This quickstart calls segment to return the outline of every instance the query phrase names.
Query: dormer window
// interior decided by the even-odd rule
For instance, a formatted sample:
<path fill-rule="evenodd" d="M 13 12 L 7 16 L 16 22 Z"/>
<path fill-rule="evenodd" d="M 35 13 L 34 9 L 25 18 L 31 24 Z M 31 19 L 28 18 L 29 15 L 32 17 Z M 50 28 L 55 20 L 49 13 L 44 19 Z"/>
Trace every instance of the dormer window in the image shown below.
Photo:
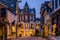
<path fill-rule="evenodd" d="M 33 14 L 33 11 L 32 12 Z"/>

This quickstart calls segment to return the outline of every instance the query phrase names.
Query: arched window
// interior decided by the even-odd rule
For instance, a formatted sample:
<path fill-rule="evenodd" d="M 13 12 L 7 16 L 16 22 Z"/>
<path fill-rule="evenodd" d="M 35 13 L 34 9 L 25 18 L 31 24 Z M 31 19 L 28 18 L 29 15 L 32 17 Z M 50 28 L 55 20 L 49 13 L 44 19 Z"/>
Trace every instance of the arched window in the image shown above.
<path fill-rule="evenodd" d="M 33 29 L 34 28 L 34 24 L 31 24 L 31 27 L 29 28 Z"/>
<path fill-rule="evenodd" d="M 20 28 L 24 28 L 22 23 L 20 24 L 19 25 Z"/>
<path fill-rule="evenodd" d="M 27 22 L 25 28 L 28 28 L 28 24 Z"/>
<path fill-rule="evenodd" d="M 38 22 L 36 25 L 37 30 L 39 27 L 40 29 L 40 24 Z"/>

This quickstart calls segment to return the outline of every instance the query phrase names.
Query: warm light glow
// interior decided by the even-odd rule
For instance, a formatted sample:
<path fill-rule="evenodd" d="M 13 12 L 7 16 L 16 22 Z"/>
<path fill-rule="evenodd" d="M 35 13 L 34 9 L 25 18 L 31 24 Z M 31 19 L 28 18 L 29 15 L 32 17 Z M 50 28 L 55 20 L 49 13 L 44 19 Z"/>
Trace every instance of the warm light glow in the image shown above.
<path fill-rule="evenodd" d="M 40 27 L 40 25 L 38 24 L 36 24 L 36 28 L 39 29 Z"/>
<path fill-rule="evenodd" d="M 44 32 L 45 36 L 48 36 L 49 32 L 48 26 L 45 26 L 44 28 Z"/>
<path fill-rule="evenodd" d="M 31 28 L 34 28 L 34 24 L 31 24 Z"/>
<path fill-rule="evenodd" d="M 19 27 L 19 28 L 23 29 L 24 28 L 24 24 L 22 22 Z"/>
<path fill-rule="evenodd" d="M 21 33 L 21 38 L 24 34 L 24 29 L 21 29 L 19 26 L 18 30 L 18 34 L 17 34 L 19 38 Z"/>
<path fill-rule="evenodd" d="M 10 32 L 11 34 L 10 29 L 8 24 L 7 27 L 7 37 L 8 39 L 11 38 Z"/>
<path fill-rule="evenodd" d="M 12 26 L 12 32 L 16 32 L 16 27 L 14 26 Z"/>
<path fill-rule="evenodd" d="M 54 24 L 53 27 L 52 35 L 55 35 L 56 24 Z"/>
<path fill-rule="evenodd" d="M 0 36 L 2 36 L 2 29 L 0 27 Z"/>
<path fill-rule="evenodd" d="M 26 28 L 28 28 L 28 23 L 26 23 Z"/>
<path fill-rule="evenodd" d="M 30 36 L 35 34 L 33 33 L 36 32 L 32 29 L 31 28 L 29 32 Z"/>

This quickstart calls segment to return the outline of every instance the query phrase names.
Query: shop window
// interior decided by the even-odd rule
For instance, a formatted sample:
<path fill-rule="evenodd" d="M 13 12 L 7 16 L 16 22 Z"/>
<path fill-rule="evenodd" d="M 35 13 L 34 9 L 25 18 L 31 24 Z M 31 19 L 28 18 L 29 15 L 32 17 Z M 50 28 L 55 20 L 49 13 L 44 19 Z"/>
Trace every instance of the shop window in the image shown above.
<path fill-rule="evenodd" d="M 54 23 L 52 31 L 53 29 L 52 34 L 53 35 L 55 35 L 56 27 L 56 23 L 55 25 Z"/>
<path fill-rule="evenodd" d="M 14 26 L 12 26 L 12 34 L 16 34 L 16 27 Z"/>

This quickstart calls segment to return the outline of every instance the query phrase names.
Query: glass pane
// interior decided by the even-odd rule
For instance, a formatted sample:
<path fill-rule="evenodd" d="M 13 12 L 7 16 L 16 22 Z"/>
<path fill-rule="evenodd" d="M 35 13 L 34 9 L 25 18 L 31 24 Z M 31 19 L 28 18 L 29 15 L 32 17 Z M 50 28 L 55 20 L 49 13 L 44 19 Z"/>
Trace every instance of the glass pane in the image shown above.
<path fill-rule="evenodd" d="M 54 0 L 52 0 L 52 10 L 54 10 Z"/>
<path fill-rule="evenodd" d="M 6 10 L 7 9 L 3 8 L 1 10 L 1 16 L 2 18 L 6 17 Z"/>
<path fill-rule="evenodd" d="M 60 5 L 60 0 L 59 1 L 59 7 Z"/>
<path fill-rule="evenodd" d="M 58 6 L 58 0 L 55 0 L 55 8 L 59 7 Z"/>

